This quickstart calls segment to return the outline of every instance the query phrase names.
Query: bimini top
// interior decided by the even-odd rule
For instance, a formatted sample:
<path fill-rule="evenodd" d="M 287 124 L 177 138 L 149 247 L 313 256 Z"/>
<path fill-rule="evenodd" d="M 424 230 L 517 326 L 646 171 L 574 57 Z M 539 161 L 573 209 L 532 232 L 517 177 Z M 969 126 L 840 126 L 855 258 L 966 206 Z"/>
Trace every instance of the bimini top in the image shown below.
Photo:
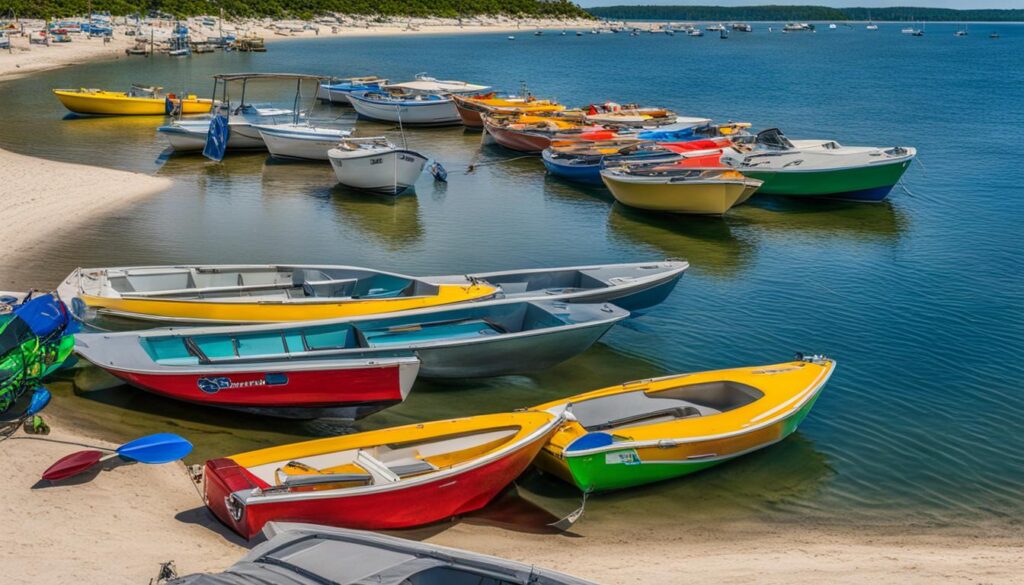
<path fill-rule="evenodd" d="M 317 81 L 330 79 L 329 76 L 306 74 L 278 73 L 234 73 L 232 74 L 218 74 L 211 76 L 215 79 L 221 81 L 231 81 L 255 79 L 278 79 L 301 80 L 315 80 Z"/>
<path fill-rule="evenodd" d="M 327 582 L 342 585 L 398 585 L 410 583 L 433 583 L 468 582 L 471 577 L 473 583 L 513 585 L 595 585 L 591 582 L 567 575 L 500 558 L 367 532 L 306 524 L 271 522 L 263 530 L 269 540 L 252 549 L 250 553 L 223 573 L 190 575 L 170 581 L 167 585 L 246 585 L 258 583 L 271 583 L 285 585 L 315 585 Z"/>

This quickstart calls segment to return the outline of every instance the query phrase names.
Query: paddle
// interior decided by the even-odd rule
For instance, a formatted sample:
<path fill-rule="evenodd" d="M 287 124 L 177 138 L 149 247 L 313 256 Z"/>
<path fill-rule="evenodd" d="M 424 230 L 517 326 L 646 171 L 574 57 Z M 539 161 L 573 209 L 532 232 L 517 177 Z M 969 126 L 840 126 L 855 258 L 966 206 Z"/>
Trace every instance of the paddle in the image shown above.
<path fill-rule="evenodd" d="M 189 454 L 192 449 L 192 444 L 180 436 L 170 433 L 160 433 L 139 438 L 123 445 L 108 454 L 98 450 L 89 450 L 73 453 L 62 458 L 49 467 L 42 475 L 42 479 L 52 481 L 66 479 L 87 471 L 99 463 L 118 457 L 126 460 L 150 464 L 159 464 L 178 460 Z"/>

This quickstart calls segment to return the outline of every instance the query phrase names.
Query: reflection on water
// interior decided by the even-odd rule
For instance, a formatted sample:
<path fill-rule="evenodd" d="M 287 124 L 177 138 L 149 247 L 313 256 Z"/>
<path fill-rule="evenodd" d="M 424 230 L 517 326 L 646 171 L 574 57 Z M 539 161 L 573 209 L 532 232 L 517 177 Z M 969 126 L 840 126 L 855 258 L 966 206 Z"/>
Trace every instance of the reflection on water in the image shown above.
<path fill-rule="evenodd" d="M 395 197 L 390 197 L 351 190 L 339 185 L 327 193 L 330 205 L 337 217 L 339 224 L 343 223 L 357 228 L 362 234 L 388 249 L 396 252 L 420 244 L 423 237 L 423 227 L 420 220 L 418 192 L 407 192 Z M 421 187 L 424 181 L 417 184 L 416 190 L 429 190 L 429 187 Z"/>
<path fill-rule="evenodd" d="M 906 213 L 897 207 L 889 200 L 873 204 L 861 204 L 850 202 L 803 199 L 755 195 L 748 203 L 731 210 L 727 219 L 735 225 L 742 225 L 766 234 L 805 238 L 835 237 L 864 242 L 895 243 L 909 227 Z"/>

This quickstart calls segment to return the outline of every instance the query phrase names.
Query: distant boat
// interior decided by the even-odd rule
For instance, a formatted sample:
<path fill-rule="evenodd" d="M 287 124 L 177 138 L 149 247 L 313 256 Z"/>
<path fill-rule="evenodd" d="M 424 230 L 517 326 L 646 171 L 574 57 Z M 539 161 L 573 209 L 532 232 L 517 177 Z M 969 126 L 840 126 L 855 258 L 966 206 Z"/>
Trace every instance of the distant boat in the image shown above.
<path fill-rule="evenodd" d="M 515 40 L 515 36 L 511 35 L 510 35 L 506 38 L 509 40 Z"/>
<path fill-rule="evenodd" d="M 837 29 L 837 25 L 833 23 L 830 23 L 828 28 L 831 30 L 833 30 Z"/>
<path fill-rule="evenodd" d="M 576 31 L 576 36 L 583 36 L 583 35 L 582 31 Z"/>
<path fill-rule="evenodd" d="M 866 29 L 870 31 L 875 31 L 879 30 L 877 25 L 873 23 L 870 12 L 870 10 L 868 15 L 869 17 L 868 24 L 866 25 Z"/>
<path fill-rule="evenodd" d="M 720 39 L 728 39 L 729 37 L 729 33 L 727 29 L 723 28 L 719 31 L 720 37 Z"/>
<path fill-rule="evenodd" d="M 734 23 L 732 26 L 732 30 L 740 32 L 752 32 L 752 26 L 748 24 L 742 23 Z"/>
<path fill-rule="evenodd" d="M 991 32 L 989 36 L 990 39 L 999 39 L 1000 37 L 999 33 L 995 32 Z"/>
<path fill-rule="evenodd" d="M 543 31 L 539 30 L 537 30 L 536 32 L 535 30 L 534 36 L 541 36 L 543 35 Z"/>
<path fill-rule="evenodd" d="M 956 37 L 964 37 L 969 35 L 966 23 L 961 30 L 958 25 L 958 29 L 954 33 Z"/>

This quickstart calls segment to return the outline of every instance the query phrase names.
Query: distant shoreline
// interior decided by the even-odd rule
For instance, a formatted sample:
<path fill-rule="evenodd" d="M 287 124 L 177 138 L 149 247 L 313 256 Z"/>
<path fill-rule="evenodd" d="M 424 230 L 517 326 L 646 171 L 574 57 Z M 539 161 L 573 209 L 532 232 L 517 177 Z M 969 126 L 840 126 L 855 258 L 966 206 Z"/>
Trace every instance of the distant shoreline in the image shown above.
<path fill-rule="evenodd" d="M 907 7 L 863 8 L 835 8 L 811 5 L 701 6 L 659 4 L 655 5 L 625 5 L 592 7 L 585 10 L 599 19 L 636 21 L 743 22 L 879 22 L 902 23 L 910 22 L 991 23 L 1024 23 L 1024 9 L 976 9 L 960 10 L 937 8 Z"/>

